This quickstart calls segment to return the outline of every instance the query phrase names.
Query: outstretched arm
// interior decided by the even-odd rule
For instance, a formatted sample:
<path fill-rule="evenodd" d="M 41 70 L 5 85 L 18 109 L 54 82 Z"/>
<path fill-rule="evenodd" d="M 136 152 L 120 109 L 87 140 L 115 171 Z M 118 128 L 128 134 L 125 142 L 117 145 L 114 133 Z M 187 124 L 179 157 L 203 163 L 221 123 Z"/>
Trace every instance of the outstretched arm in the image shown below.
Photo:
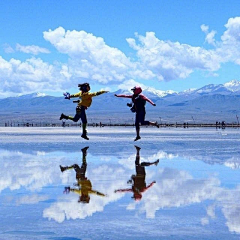
<path fill-rule="evenodd" d="M 81 97 L 82 93 L 80 92 L 75 94 L 70 94 L 70 98 Z"/>
<path fill-rule="evenodd" d="M 119 189 L 114 191 L 115 193 L 118 192 L 132 192 L 132 189 Z"/>
<path fill-rule="evenodd" d="M 148 98 L 142 94 L 141 95 L 142 99 L 146 100 L 147 101 L 154 106 L 156 106 L 156 104 L 154 103 Z"/>
<path fill-rule="evenodd" d="M 119 95 L 115 94 L 114 96 L 118 97 L 127 98 L 132 98 L 132 95 Z"/>
<path fill-rule="evenodd" d="M 81 189 L 78 189 L 70 188 L 70 191 L 75 193 L 81 195 L 82 193 Z"/>
<path fill-rule="evenodd" d="M 142 192 L 144 192 L 151 187 L 157 182 L 155 181 L 154 181 L 146 187 Z"/>
<path fill-rule="evenodd" d="M 141 193 L 144 193 L 146 191 L 156 183 L 156 181 L 153 181 L 153 182 L 143 189 L 142 189 Z"/>
<path fill-rule="evenodd" d="M 90 93 L 88 94 L 92 97 L 99 96 L 100 95 L 108 92 L 110 91 L 101 90 L 103 91 L 101 91 Z"/>
<path fill-rule="evenodd" d="M 100 192 L 95 190 L 91 190 L 90 192 L 91 194 L 95 194 L 99 196 L 104 196 L 102 197 L 108 196 Z"/>

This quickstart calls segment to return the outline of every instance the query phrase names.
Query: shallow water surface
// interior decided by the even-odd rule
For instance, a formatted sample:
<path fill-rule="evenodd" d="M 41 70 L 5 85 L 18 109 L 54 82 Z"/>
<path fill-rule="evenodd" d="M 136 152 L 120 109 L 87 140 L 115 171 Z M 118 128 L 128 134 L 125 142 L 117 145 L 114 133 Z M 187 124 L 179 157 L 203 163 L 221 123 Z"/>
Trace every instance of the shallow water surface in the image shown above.
<path fill-rule="evenodd" d="M 134 128 L 108 128 L 103 129 L 89 128 L 89 141 L 81 140 L 79 128 L 0 128 L 0 239 L 52 239 L 56 240 L 73 239 L 240 239 L 240 176 L 239 172 L 240 160 L 239 153 L 240 133 L 238 129 L 223 130 L 209 129 L 166 129 L 142 128 L 142 140 L 133 143 L 134 135 Z M 62 172 L 59 165 L 63 166 Z"/>

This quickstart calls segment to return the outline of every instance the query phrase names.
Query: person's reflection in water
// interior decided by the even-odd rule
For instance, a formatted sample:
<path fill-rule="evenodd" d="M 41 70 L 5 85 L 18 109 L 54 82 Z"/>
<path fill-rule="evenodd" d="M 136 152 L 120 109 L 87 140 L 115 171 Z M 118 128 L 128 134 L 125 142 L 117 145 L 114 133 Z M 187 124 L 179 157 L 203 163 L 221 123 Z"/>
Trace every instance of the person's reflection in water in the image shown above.
<path fill-rule="evenodd" d="M 135 163 L 136 171 L 136 175 L 132 175 L 130 180 L 126 183 L 130 183 L 132 184 L 132 188 L 126 189 L 119 189 L 114 191 L 117 192 L 133 192 L 133 198 L 136 200 L 141 200 L 142 196 L 142 193 L 146 191 L 148 189 L 153 186 L 154 183 L 156 183 L 156 181 L 154 181 L 147 186 L 146 185 L 145 179 L 146 175 L 145 168 L 147 166 L 153 165 L 157 165 L 159 163 L 159 159 L 153 162 L 144 162 L 140 163 L 140 150 L 141 148 L 137 146 L 135 146 L 136 150 L 136 158 Z"/>
<path fill-rule="evenodd" d="M 99 192 L 92 189 L 92 185 L 90 180 L 85 176 L 87 167 L 86 157 L 87 155 L 87 149 L 90 147 L 86 147 L 80 150 L 82 150 L 82 164 L 80 168 L 79 165 L 75 164 L 70 166 L 66 166 L 64 167 L 60 165 L 60 168 L 62 172 L 63 172 L 70 169 L 74 169 L 76 173 L 76 177 L 77 183 L 73 185 L 77 186 L 77 188 L 65 187 L 64 193 L 68 194 L 69 192 L 73 192 L 79 194 L 80 196 L 78 202 L 87 203 L 91 202 L 90 201 L 90 194 L 95 194 L 101 196 L 107 196 L 104 194 Z"/>

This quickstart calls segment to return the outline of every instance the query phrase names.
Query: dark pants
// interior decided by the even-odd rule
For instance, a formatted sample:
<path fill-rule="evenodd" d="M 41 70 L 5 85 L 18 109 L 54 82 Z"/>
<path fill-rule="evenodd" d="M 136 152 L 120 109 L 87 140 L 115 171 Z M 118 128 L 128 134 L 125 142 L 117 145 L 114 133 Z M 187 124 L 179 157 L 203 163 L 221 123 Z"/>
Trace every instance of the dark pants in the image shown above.
<path fill-rule="evenodd" d="M 145 162 L 141 163 L 140 162 L 140 157 L 138 156 L 136 156 L 135 164 L 136 174 L 139 175 L 145 176 L 146 174 L 145 170 L 145 166 L 147 166 L 147 164 Z"/>
<path fill-rule="evenodd" d="M 145 121 L 145 117 L 146 113 L 144 109 L 143 111 L 136 112 L 135 122 L 135 126 L 138 131 L 140 128 L 140 122 L 141 124 L 142 125 L 149 125 L 149 121 Z"/>
<path fill-rule="evenodd" d="M 70 119 L 75 122 L 77 122 L 80 118 L 83 124 L 85 123 L 85 124 L 87 123 L 87 119 L 85 109 L 84 107 L 77 107 L 76 109 L 76 113 L 74 117 L 69 117 L 69 119 Z"/>
<path fill-rule="evenodd" d="M 85 174 L 86 172 L 87 166 L 86 162 L 82 164 L 80 169 L 79 165 L 75 164 L 70 167 L 73 167 L 76 173 L 76 178 L 79 179 L 85 178 Z"/>

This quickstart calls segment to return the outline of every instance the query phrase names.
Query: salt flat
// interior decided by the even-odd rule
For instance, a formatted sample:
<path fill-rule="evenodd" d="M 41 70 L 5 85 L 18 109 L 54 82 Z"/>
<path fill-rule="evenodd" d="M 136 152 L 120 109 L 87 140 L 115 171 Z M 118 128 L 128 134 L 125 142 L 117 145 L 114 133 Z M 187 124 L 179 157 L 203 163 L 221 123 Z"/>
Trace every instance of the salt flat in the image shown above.
<path fill-rule="evenodd" d="M 240 235 L 240 196 L 239 173 L 240 166 L 239 147 L 239 129 L 180 129 L 170 128 L 158 129 L 150 127 L 141 129 L 142 139 L 134 143 L 135 131 L 133 127 L 109 127 L 99 128 L 89 127 L 89 142 L 80 137 L 82 131 L 78 128 L 51 128 L 0 128 L 0 212 L 0 239 L 135 239 L 239 239 Z M 73 168 L 61 173 L 59 165 L 66 166 L 78 164 L 80 168 L 85 160 L 87 164 L 85 175 L 86 179 L 90 181 L 92 190 L 89 203 L 82 203 L 80 199 L 82 187 Z M 144 167 L 146 175 L 138 175 L 136 161 L 139 153 L 140 162 L 153 163 L 159 158 L 159 163 Z M 65 187 L 69 187 L 78 191 L 66 193 Z M 134 175 L 143 180 L 139 182 L 134 180 Z M 136 198 L 135 188 L 141 197 Z M 87 149 L 84 158 L 83 149 Z"/>

